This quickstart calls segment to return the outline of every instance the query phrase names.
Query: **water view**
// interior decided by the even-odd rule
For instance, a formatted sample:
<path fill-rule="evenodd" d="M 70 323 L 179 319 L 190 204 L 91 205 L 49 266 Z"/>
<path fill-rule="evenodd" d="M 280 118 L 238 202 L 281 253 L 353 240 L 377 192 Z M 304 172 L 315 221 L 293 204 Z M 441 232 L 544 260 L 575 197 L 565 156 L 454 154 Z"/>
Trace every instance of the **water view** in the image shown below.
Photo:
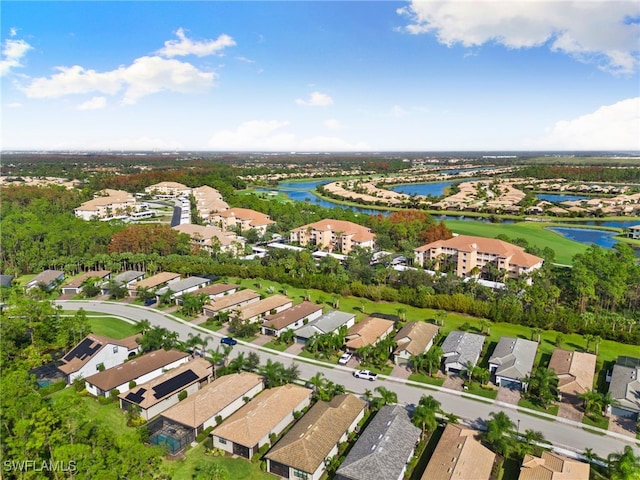
<path fill-rule="evenodd" d="M 454 182 L 452 181 L 445 181 L 443 182 L 419 183 L 393 186 L 388 188 L 389 190 L 410 195 L 416 195 L 440 197 L 445 194 L 445 190 L 451 186 Z"/>
<path fill-rule="evenodd" d="M 617 233 L 609 231 L 578 228 L 559 227 L 550 227 L 547 229 L 560 234 L 569 239 L 583 243 L 590 244 L 594 244 L 606 248 L 611 248 L 618 242 L 614 237 Z"/>
<path fill-rule="evenodd" d="M 547 201 L 553 203 L 558 203 L 566 201 L 578 201 L 587 200 L 593 197 L 567 194 L 536 194 L 537 198 L 542 201 Z"/>

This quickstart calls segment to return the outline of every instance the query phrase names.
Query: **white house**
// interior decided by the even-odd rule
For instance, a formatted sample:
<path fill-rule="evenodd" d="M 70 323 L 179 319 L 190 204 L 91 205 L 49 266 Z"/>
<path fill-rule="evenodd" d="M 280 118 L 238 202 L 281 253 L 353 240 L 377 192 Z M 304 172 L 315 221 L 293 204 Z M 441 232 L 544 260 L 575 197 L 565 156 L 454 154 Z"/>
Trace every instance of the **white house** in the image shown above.
<path fill-rule="evenodd" d="M 308 301 L 304 301 L 279 313 L 265 316 L 261 329 L 264 334 L 278 336 L 286 330 L 294 330 L 303 326 L 308 323 L 322 317 L 322 306 Z"/>

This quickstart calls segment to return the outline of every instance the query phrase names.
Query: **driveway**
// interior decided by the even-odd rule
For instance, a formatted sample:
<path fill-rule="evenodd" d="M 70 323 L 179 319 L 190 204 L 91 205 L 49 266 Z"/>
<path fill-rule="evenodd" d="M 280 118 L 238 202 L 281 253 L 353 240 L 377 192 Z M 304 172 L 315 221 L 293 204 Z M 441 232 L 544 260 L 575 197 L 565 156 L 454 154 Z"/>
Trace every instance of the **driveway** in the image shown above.
<path fill-rule="evenodd" d="M 294 342 L 293 344 L 288 347 L 285 351 L 287 353 L 292 355 L 296 355 L 296 356 L 300 354 L 304 348 L 304 344 L 302 343 Z"/>
<path fill-rule="evenodd" d="M 412 372 L 411 371 L 406 365 L 396 365 L 394 364 L 391 376 L 396 377 L 403 379 L 408 379 Z"/>
<path fill-rule="evenodd" d="M 447 389 L 459 391 L 463 391 L 464 380 L 461 376 L 449 374 L 447 374 L 444 382 L 442 386 Z"/>
<path fill-rule="evenodd" d="M 630 436 L 630 437 L 635 438 L 636 436 L 637 422 L 632 418 L 623 417 L 612 414 L 610 414 L 610 418 L 609 423 L 608 430 Z"/>
<path fill-rule="evenodd" d="M 517 405 L 520 400 L 521 396 L 520 390 L 503 387 L 498 387 L 498 393 L 496 398 L 496 402 L 502 402 L 514 405 Z"/>

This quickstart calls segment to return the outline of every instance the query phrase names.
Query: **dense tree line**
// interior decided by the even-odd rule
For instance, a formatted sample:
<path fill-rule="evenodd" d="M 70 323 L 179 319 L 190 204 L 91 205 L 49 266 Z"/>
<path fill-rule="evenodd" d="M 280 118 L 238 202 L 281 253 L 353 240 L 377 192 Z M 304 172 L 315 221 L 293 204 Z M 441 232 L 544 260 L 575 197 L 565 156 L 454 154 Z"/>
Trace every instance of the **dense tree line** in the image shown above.
<path fill-rule="evenodd" d="M 640 168 L 615 168 L 603 166 L 570 166 L 548 165 L 529 165 L 519 169 L 518 174 L 524 177 L 531 177 L 542 179 L 563 178 L 569 181 L 598 182 L 616 183 L 627 182 L 640 183 Z"/>

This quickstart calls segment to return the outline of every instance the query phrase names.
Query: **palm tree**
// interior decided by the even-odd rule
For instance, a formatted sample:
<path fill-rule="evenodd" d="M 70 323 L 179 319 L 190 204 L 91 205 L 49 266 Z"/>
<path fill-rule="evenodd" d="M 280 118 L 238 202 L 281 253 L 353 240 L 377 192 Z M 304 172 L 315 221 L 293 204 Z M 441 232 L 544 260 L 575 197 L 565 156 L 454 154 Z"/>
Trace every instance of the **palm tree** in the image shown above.
<path fill-rule="evenodd" d="M 589 463 L 593 463 L 593 461 L 600 458 L 593 450 L 592 448 L 586 448 L 582 454 L 582 455 Z"/>
<path fill-rule="evenodd" d="M 541 339 L 541 337 L 542 329 L 541 329 L 537 327 L 532 329 L 531 339 L 533 342 L 534 338 L 537 338 L 537 342 L 540 343 Z"/>
<path fill-rule="evenodd" d="M 431 396 L 423 395 L 420 399 L 412 417 L 412 423 L 421 428 L 423 437 L 426 431 L 434 431 L 437 426 L 437 419 L 436 414 L 440 412 L 440 403 Z"/>
<path fill-rule="evenodd" d="M 511 444 L 507 434 L 511 433 L 516 426 L 504 412 L 491 412 L 490 415 L 492 419 L 486 422 L 487 431 L 485 432 L 484 436 L 487 442 L 492 445 L 495 451 L 500 454 L 506 456 L 511 447 Z"/>
<path fill-rule="evenodd" d="M 594 337 L 594 335 L 590 334 L 586 334 L 585 333 L 584 338 L 586 342 L 586 352 L 589 352 L 589 349 L 591 341 L 593 341 Z"/>
<path fill-rule="evenodd" d="M 374 389 L 379 395 L 379 397 L 374 399 L 374 404 L 375 402 L 377 408 L 387 405 L 392 404 L 396 404 L 398 400 L 397 394 L 395 392 L 388 389 L 382 386 L 379 386 Z"/>
<path fill-rule="evenodd" d="M 448 313 L 444 310 L 441 310 L 436 313 L 436 316 L 437 322 L 440 326 L 444 326 L 444 319 L 446 318 L 447 314 Z"/>
<path fill-rule="evenodd" d="M 397 311 L 396 312 L 399 320 L 402 321 L 406 320 L 406 308 L 399 308 L 395 310 Z"/>
<path fill-rule="evenodd" d="M 609 407 L 617 404 L 617 400 L 614 399 L 609 391 L 605 393 L 599 393 L 599 404 L 602 410 L 602 414 L 608 417 Z"/>
<path fill-rule="evenodd" d="M 599 335 L 595 335 L 593 338 L 593 340 L 595 347 L 595 352 L 596 356 L 598 355 L 598 351 L 599 345 L 602 340 L 602 339 Z"/>
<path fill-rule="evenodd" d="M 439 368 L 443 351 L 441 347 L 436 345 L 432 347 L 429 351 L 424 354 L 424 363 L 430 377 L 432 375 L 432 371 Z"/>
<path fill-rule="evenodd" d="M 310 384 L 313 388 L 314 393 L 317 394 L 323 386 L 325 384 L 326 380 L 323 373 L 318 371 L 315 375 L 308 380 L 308 384 Z"/>
<path fill-rule="evenodd" d="M 611 480 L 638 480 L 640 477 L 640 456 L 636 455 L 632 447 L 626 444 L 622 453 L 616 452 L 610 454 L 607 459 L 608 461 L 608 468 Z"/>
<path fill-rule="evenodd" d="M 148 331 L 151 329 L 151 324 L 148 319 L 144 319 L 140 321 L 139 321 L 137 325 L 138 329 L 138 332 L 144 335 Z"/>
<path fill-rule="evenodd" d="M 599 393 L 588 388 L 584 393 L 581 393 L 577 395 L 579 399 L 583 400 L 585 413 L 588 415 L 597 411 L 599 407 L 601 398 Z"/>

